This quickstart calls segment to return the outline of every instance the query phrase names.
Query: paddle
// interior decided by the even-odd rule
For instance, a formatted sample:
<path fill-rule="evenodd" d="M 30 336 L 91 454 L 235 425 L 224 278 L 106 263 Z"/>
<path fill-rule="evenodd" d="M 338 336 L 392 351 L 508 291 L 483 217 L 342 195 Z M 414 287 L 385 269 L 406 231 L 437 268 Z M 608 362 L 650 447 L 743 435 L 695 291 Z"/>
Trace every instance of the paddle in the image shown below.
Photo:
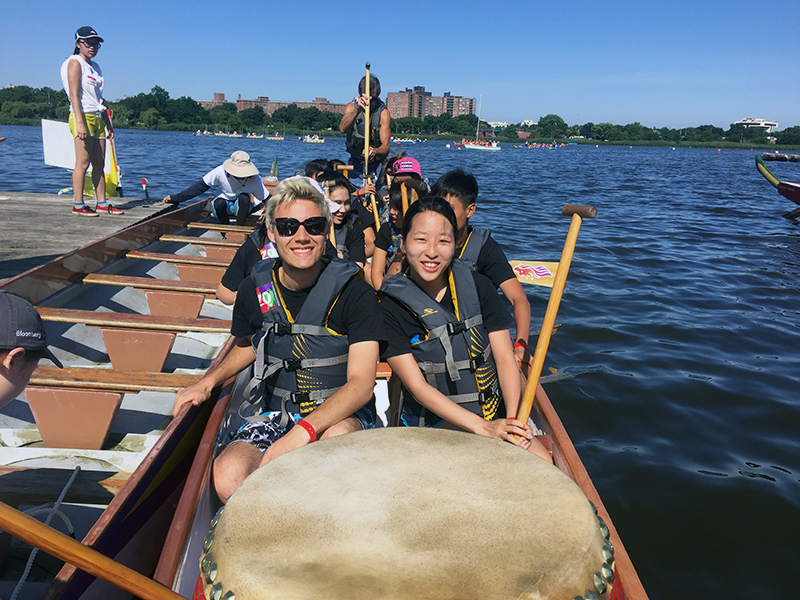
<path fill-rule="evenodd" d="M 53 529 L 0 501 L 0 526 L 8 533 L 56 557 L 112 584 L 144 600 L 186 600 L 168 588 Z"/>
<path fill-rule="evenodd" d="M 364 110 L 365 115 L 364 148 L 364 181 L 371 181 L 368 175 L 368 169 L 370 150 L 369 144 L 371 132 L 371 123 L 370 108 L 371 102 L 370 79 L 370 62 L 366 62 L 366 78 L 365 91 L 367 98 L 367 104 Z M 380 227 L 380 220 L 374 193 L 370 194 L 371 206 L 375 222 L 376 233 Z"/>
<path fill-rule="evenodd" d="M 583 218 L 594 218 L 597 213 L 596 207 L 573 205 L 565 205 L 562 209 L 563 215 L 572 217 L 569 229 L 560 260 L 556 271 L 552 289 L 529 372 L 522 400 L 517 413 L 517 420 L 527 423 L 533 404 L 543 365 L 569 269 L 581 223 Z"/>
<path fill-rule="evenodd" d="M 560 263 L 557 262 L 509 260 L 509 262 L 516 277 L 519 282 L 534 285 L 538 285 L 546 287 L 553 287 L 554 278 Z"/>

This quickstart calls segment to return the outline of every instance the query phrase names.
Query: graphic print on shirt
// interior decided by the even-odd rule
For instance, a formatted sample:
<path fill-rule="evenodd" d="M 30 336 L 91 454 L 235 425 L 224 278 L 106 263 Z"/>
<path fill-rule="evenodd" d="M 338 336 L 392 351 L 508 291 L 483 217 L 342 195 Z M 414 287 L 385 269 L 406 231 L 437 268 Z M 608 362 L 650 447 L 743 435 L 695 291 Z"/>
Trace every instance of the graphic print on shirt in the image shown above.
<path fill-rule="evenodd" d="M 262 314 L 269 312 L 278 306 L 278 301 L 272 282 L 263 285 L 257 288 L 257 296 Z"/>

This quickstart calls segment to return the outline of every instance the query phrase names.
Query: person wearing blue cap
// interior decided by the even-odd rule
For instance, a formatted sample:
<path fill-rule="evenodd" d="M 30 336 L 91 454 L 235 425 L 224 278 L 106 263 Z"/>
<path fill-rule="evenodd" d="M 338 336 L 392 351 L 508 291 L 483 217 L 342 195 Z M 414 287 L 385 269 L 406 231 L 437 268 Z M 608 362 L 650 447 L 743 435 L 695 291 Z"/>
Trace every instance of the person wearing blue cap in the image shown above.
<path fill-rule="evenodd" d="M 35 308 L 27 301 L 14 295 L 0 291 L 0 407 L 17 398 L 27 385 L 41 358 L 47 358 L 60 368 L 64 368 L 62 364 L 53 354 L 46 344 L 46 333 L 41 319 Z"/>

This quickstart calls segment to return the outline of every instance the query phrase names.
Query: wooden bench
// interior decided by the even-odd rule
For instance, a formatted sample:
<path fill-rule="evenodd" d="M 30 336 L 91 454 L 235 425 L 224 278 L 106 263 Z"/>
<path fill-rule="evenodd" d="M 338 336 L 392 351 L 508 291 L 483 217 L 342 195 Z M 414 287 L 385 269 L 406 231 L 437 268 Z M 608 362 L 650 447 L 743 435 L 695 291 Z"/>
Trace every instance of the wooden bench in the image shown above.
<path fill-rule="evenodd" d="M 186 264 L 227 268 L 231 262 L 223 259 L 197 256 L 150 252 L 135 250 L 126 253 L 124 257 L 134 259 L 149 260 L 174 264 Z"/>
<path fill-rule="evenodd" d="M 186 225 L 190 229 L 203 229 L 209 231 L 221 232 L 226 234 L 226 239 L 230 241 L 237 241 L 241 244 L 253 231 L 255 227 L 246 225 L 241 226 L 235 225 L 217 223 L 201 222 L 191 222 Z"/>
<path fill-rule="evenodd" d="M 124 393 L 137 393 L 141 391 L 150 391 L 174 393 L 200 380 L 201 375 L 155 373 L 123 372 L 107 369 L 85 368 L 64 368 L 40 366 L 34 372 L 26 390 L 26 397 L 45 446 L 51 448 L 101 449 L 107 438 Z"/>
<path fill-rule="evenodd" d="M 56 322 L 79 323 L 100 328 L 109 358 L 115 370 L 125 371 L 160 372 L 163 368 L 167 357 L 173 346 L 177 333 L 184 333 L 192 331 L 218 333 L 226 333 L 230 330 L 231 320 L 197 319 L 182 317 L 169 317 L 131 313 L 100 312 L 46 307 L 38 307 L 39 313 L 44 321 Z"/>
<path fill-rule="evenodd" d="M 215 297 L 216 285 L 205 282 L 157 279 L 153 278 L 115 275 L 93 273 L 86 275 L 83 279 L 83 283 L 87 283 L 119 286 L 145 290 L 148 303 L 152 315 L 197 318 L 200 312 L 205 297 Z"/>
<path fill-rule="evenodd" d="M 206 251 L 206 256 L 213 258 L 232 260 L 236 250 L 244 242 L 217 238 L 211 238 L 191 236 L 163 235 L 158 240 L 164 242 L 174 242 L 204 246 Z"/>

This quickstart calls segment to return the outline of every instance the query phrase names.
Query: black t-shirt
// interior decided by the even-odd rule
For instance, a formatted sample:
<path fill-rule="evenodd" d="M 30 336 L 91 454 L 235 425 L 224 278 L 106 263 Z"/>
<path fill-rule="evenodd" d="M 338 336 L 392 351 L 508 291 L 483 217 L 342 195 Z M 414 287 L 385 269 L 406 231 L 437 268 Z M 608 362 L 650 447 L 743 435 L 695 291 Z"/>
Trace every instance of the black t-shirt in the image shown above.
<path fill-rule="evenodd" d="M 417 336 L 422 340 L 427 332 L 417 318 L 402 305 L 387 295 L 380 300 L 380 307 L 388 340 L 388 347 L 382 356 L 382 360 L 395 356 L 412 353 L 411 340 Z M 513 321 L 498 295 L 490 280 L 477 272 L 472 273 L 475 282 L 485 329 L 489 332 L 508 328 Z M 439 304 L 452 313 L 454 312 L 452 297 L 448 286 L 445 296 Z M 401 277 L 405 275 L 399 274 L 394 277 Z"/>
<path fill-rule="evenodd" d="M 400 230 L 392 222 L 387 222 L 382 225 L 376 236 L 375 243 L 375 247 L 388 252 L 393 249 L 393 236 L 396 236 L 400 234 Z"/>
<path fill-rule="evenodd" d="M 386 337 L 375 292 L 361 277 L 353 277 L 344 287 L 331 313 L 328 323 L 330 328 L 340 334 L 348 336 L 349 345 L 364 341 L 381 341 L 381 351 L 385 345 Z M 231 335 L 238 337 L 251 336 L 261 329 L 263 320 L 255 286 L 251 277 L 247 276 L 239 286 L 233 313 Z M 278 282 L 280 292 L 291 314 L 297 317 L 312 287 L 298 291 L 290 291 Z"/>
<path fill-rule="evenodd" d="M 229 290 L 234 291 L 238 290 L 240 284 L 250 273 L 252 269 L 262 258 L 259 250 L 256 246 L 252 239 L 248 237 L 242 245 L 237 250 L 234 257 L 222 278 L 221 282 L 223 286 Z"/>
<path fill-rule="evenodd" d="M 501 284 L 510 279 L 514 279 L 515 275 L 511 267 L 505 254 L 499 244 L 490 236 L 487 239 L 480 251 L 476 263 L 476 271 L 490 280 L 497 290 Z M 456 249 L 456 257 L 460 254 L 461 248 Z"/>

